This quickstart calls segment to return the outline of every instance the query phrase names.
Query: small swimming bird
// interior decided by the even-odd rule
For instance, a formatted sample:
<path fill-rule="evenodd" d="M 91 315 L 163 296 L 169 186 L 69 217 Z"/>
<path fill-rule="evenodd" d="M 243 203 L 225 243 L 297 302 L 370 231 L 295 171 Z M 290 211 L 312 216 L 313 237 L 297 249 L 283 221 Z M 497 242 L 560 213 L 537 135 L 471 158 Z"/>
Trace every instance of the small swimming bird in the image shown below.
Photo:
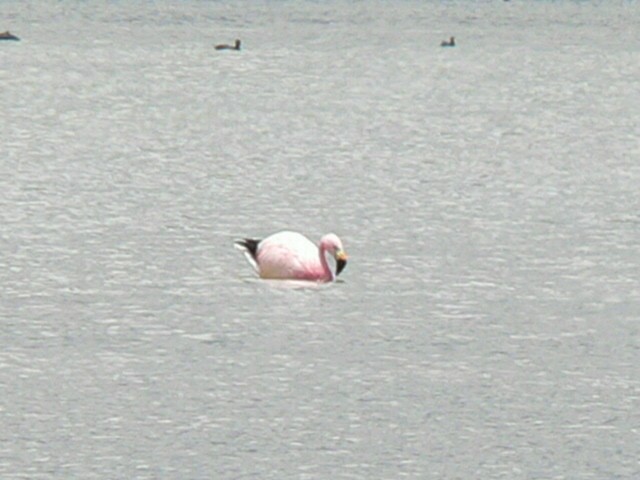
<path fill-rule="evenodd" d="M 318 247 L 302 234 L 290 231 L 281 231 L 261 240 L 247 238 L 235 242 L 236 246 L 246 254 L 244 255 L 262 279 L 272 279 L 308 280 L 322 282 L 331 282 L 339 275 L 346 265 L 348 257 L 339 238 L 333 233 L 326 234 L 321 239 Z M 326 254 L 332 255 L 336 261 L 336 272 L 332 271 L 327 260 Z"/>
<path fill-rule="evenodd" d="M 0 33 L 0 40 L 19 40 L 19 38 L 8 31 L 7 31 Z"/>
<path fill-rule="evenodd" d="M 237 38 L 234 45 L 222 44 L 216 45 L 215 48 L 217 50 L 235 50 L 239 51 L 241 46 L 241 41 Z"/>
<path fill-rule="evenodd" d="M 446 41 L 442 41 L 441 43 L 441 47 L 451 47 L 455 46 L 455 38 L 452 36 L 448 42 Z"/>

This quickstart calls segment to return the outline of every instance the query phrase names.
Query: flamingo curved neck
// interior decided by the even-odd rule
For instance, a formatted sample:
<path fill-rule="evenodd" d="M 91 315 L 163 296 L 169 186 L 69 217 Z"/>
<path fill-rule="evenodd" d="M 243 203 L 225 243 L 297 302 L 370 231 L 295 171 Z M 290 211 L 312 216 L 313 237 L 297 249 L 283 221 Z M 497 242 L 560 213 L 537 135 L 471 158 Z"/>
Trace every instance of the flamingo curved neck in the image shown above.
<path fill-rule="evenodd" d="M 326 256 L 327 251 L 325 246 L 324 245 L 320 245 L 319 250 L 320 262 L 322 266 L 323 271 L 326 276 L 332 280 L 334 279 L 334 274 L 329 265 Z"/>

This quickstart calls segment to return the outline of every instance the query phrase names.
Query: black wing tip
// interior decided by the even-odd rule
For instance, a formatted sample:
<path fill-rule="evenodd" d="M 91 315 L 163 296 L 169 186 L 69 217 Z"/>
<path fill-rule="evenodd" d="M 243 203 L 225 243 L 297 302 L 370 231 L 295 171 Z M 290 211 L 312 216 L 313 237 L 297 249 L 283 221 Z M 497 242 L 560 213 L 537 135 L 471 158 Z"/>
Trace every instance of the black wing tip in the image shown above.
<path fill-rule="evenodd" d="M 260 240 L 245 238 L 246 239 L 235 241 L 236 245 L 238 245 L 247 249 L 254 258 L 256 257 L 258 245 L 260 242 Z"/>

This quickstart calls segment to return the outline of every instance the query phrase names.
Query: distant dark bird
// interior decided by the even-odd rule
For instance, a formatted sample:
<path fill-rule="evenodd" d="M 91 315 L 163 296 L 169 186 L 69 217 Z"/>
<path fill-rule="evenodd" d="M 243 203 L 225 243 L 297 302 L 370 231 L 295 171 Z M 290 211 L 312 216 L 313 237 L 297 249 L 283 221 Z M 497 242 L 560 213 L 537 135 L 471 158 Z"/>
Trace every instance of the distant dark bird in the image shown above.
<path fill-rule="evenodd" d="M 6 31 L 1 33 L 0 34 L 0 40 L 16 40 L 14 41 L 20 40 L 18 37 L 12 34 L 8 31 Z"/>
<path fill-rule="evenodd" d="M 442 41 L 441 43 L 441 47 L 451 47 L 455 46 L 455 38 L 452 36 L 449 41 Z"/>
<path fill-rule="evenodd" d="M 238 39 L 235 40 L 235 45 L 231 45 L 225 44 L 216 45 L 215 48 L 217 50 L 235 50 L 240 51 L 241 41 Z"/>

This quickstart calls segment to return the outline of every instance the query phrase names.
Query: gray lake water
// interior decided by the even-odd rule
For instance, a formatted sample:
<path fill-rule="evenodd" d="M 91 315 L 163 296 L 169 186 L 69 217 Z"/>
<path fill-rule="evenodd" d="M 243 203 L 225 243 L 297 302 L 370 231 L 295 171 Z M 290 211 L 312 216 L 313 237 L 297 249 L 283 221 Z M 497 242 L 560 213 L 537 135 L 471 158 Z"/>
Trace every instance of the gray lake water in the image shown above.
<path fill-rule="evenodd" d="M 640 479 L 640 6 L 639 2 L 499 1 L 423 1 L 56 2 L 2 1 L 0 31 L 9 29 L 23 40 L 0 45 L 0 479 Z M 351 260 L 336 284 L 306 288 L 259 280 L 233 245 L 234 238 L 264 236 L 285 228 L 301 231 L 315 240 L 330 230 L 341 236 Z M 243 51 L 216 52 L 213 45 L 243 40 Z M 441 49 L 440 42 L 454 34 L 457 47 Z"/>

